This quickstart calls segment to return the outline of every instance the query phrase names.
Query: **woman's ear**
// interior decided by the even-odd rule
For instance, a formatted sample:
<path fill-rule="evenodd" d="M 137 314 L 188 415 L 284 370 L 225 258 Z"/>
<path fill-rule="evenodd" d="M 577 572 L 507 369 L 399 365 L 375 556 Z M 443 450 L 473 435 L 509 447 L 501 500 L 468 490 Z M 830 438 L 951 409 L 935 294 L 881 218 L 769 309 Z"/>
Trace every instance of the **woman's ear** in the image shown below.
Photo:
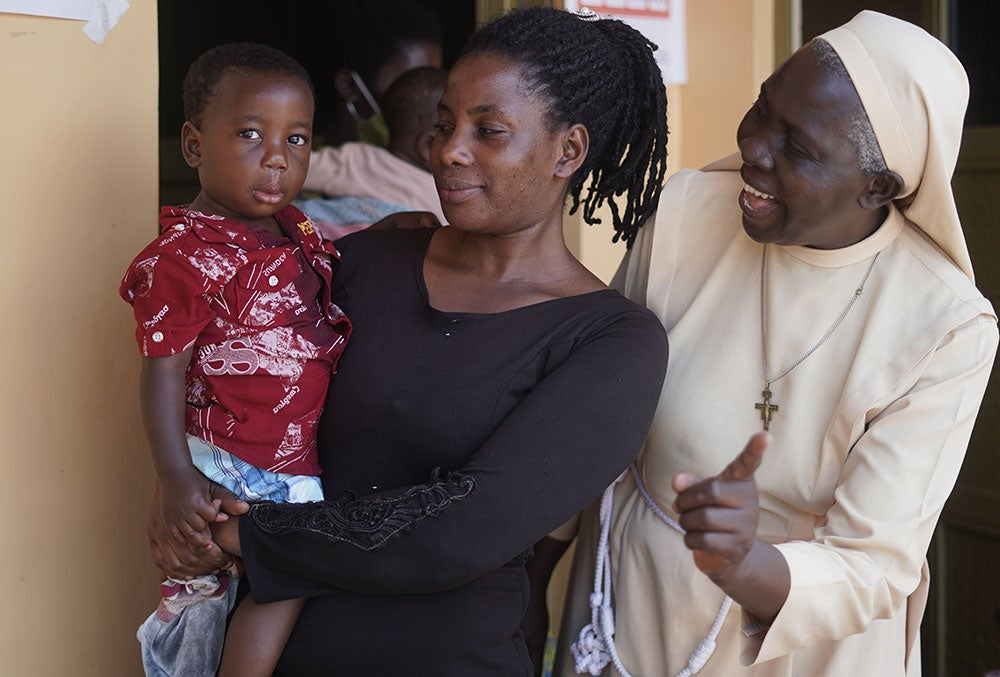
<path fill-rule="evenodd" d="M 189 167 L 196 168 L 200 166 L 201 162 L 200 132 L 190 121 L 186 121 L 182 127 L 181 134 L 181 144 L 182 154 Z"/>
<path fill-rule="evenodd" d="M 339 67 L 335 72 L 333 78 L 334 85 L 338 95 L 345 101 L 353 101 L 360 97 L 356 86 L 353 82 L 350 75 L 350 69 L 343 67 Z"/>
<path fill-rule="evenodd" d="M 583 164 L 589 150 L 589 135 L 585 126 L 578 123 L 568 128 L 562 135 L 562 155 L 558 161 L 555 170 L 555 176 L 562 178 L 570 178 L 579 168 Z"/>
<path fill-rule="evenodd" d="M 897 197 L 903 189 L 904 182 L 900 175 L 890 169 L 870 177 L 868 186 L 859 201 L 861 207 L 868 210 L 878 209 L 886 205 Z"/>

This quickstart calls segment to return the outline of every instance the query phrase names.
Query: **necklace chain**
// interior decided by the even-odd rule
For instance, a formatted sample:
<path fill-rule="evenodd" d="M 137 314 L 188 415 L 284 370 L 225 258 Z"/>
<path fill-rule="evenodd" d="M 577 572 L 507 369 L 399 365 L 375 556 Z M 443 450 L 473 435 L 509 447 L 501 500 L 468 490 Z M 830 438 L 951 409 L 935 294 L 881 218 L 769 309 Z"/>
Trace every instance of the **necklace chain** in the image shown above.
<path fill-rule="evenodd" d="M 863 292 L 880 252 L 876 253 L 868 267 L 864 276 L 849 301 L 839 315 L 819 340 L 797 360 L 789 367 L 773 378 L 769 376 L 767 361 L 766 314 L 766 256 L 767 248 L 765 244 L 762 250 L 760 280 L 760 311 L 761 351 L 763 372 L 765 387 L 764 394 L 764 403 L 757 405 L 757 409 L 761 409 L 764 422 L 764 430 L 768 429 L 772 410 L 777 411 L 778 407 L 770 403 L 770 385 L 784 377 L 808 358 L 822 345 L 826 342 L 844 320 L 851 309 Z"/>

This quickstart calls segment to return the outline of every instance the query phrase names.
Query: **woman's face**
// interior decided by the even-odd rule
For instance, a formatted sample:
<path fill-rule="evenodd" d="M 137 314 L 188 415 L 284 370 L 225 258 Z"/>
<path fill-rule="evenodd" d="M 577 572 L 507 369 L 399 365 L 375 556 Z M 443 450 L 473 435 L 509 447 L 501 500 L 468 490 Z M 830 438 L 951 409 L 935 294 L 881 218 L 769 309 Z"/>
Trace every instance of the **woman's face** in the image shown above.
<path fill-rule="evenodd" d="M 736 134 L 743 163 L 741 174 L 750 190 L 744 189 L 739 198 L 744 229 L 757 242 L 808 246 L 827 249 L 849 246 L 870 234 L 870 215 L 859 202 L 870 180 L 860 172 L 857 148 L 848 138 L 851 118 L 863 109 L 854 87 L 846 78 L 838 77 L 817 62 L 812 50 L 802 48 L 764 82 L 758 99 L 742 120 Z"/>
<path fill-rule="evenodd" d="M 529 90 L 522 77 L 521 67 L 515 62 L 480 53 L 462 58 L 451 70 L 438 110 L 438 130 L 431 147 L 431 166 L 445 215 L 452 227 L 493 233 L 511 233 L 554 219 L 560 222 L 568 178 L 563 176 L 565 128 L 553 129 L 546 117 L 546 103 L 540 95 Z"/>

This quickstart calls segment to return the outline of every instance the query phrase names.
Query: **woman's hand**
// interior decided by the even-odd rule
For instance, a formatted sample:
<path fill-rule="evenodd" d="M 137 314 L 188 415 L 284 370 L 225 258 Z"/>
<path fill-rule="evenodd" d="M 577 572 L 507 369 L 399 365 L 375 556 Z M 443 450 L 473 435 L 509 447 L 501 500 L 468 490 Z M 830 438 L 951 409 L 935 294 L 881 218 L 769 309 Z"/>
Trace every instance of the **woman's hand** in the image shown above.
<path fill-rule="evenodd" d="M 239 516 L 233 516 L 226 520 L 217 522 L 211 525 L 211 533 L 215 544 L 228 554 L 234 556 L 242 556 L 239 535 Z"/>
<path fill-rule="evenodd" d="M 791 583 L 789 566 L 780 551 L 772 545 L 756 537 L 759 515 L 759 500 L 754 475 L 770 442 L 770 435 L 759 432 L 751 438 L 741 453 L 717 476 L 701 481 L 690 473 L 678 473 L 673 479 L 673 488 L 679 493 L 673 507 L 679 515 L 679 523 L 685 530 L 684 544 L 692 550 L 696 566 L 745 610 L 763 622 L 770 623 L 780 611 L 789 593 Z"/>
<path fill-rule="evenodd" d="M 152 500 L 147 528 L 147 535 L 154 564 L 168 577 L 182 579 L 217 572 L 227 567 L 232 562 L 232 556 L 223 550 L 216 543 L 211 542 L 206 546 L 199 546 L 190 544 L 178 545 L 171 538 L 160 509 L 160 485 L 157 481 Z M 211 498 L 221 500 L 221 512 L 217 519 L 216 524 L 229 521 L 229 515 L 237 515 L 245 513 L 249 508 L 248 504 L 237 498 L 233 493 L 212 482 L 210 489 Z"/>
<path fill-rule="evenodd" d="M 770 441 L 769 435 L 760 432 L 751 438 L 741 453 L 717 476 L 699 481 L 697 477 L 687 472 L 678 473 L 673 479 L 672 486 L 678 494 L 673 507 L 679 515 L 679 523 L 686 533 L 684 539 L 686 546 L 693 551 L 695 562 L 700 570 L 717 582 L 731 576 L 738 568 L 754 546 L 759 518 L 759 501 L 754 475 L 761 462 L 763 454 Z"/>

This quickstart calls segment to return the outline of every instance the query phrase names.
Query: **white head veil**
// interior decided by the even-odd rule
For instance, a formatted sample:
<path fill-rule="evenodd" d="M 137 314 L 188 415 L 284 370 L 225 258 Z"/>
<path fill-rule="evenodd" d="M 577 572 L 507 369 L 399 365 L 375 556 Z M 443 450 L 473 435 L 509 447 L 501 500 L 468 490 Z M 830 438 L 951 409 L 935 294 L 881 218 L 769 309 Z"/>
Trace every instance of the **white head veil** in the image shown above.
<path fill-rule="evenodd" d="M 969 278 L 973 280 L 973 270 L 955 204 L 950 182 L 957 160 L 969 90 L 967 76 L 960 62 L 946 46 L 916 25 L 872 11 L 862 11 L 846 24 L 819 36 L 833 47 L 846 67 L 870 120 L 888 168 L 903 177 L 904 187 L 896 203 L 906 217 L 937 243 Z"/>

